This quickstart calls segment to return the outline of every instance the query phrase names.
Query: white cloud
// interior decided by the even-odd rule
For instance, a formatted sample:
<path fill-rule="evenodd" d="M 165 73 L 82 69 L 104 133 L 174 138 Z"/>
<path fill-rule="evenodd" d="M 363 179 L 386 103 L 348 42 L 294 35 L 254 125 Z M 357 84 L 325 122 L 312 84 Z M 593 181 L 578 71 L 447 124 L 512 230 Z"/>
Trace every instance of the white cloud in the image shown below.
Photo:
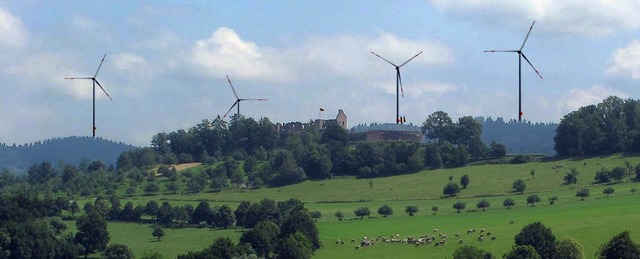
<path fill-rule="evenodd" d="M 101 29 L 100 25 L 98 23 L 91 19 L 82 15 L 75 15 L 74 17 L 73 15 L 71 22 L 72 26 L 81 31 L 88 32 L 96 31 Z"/>
<path fill-rule="evenodd" d="M 12 65 L 7 66 L 3 71 L 9 75 L 15 76 L 24 82 L 22 90 L 34 91 L 44 93 L 51 91 L 54 92 L 59 92 L 71 97 L 76 100 L 91 100 L 93 95 L 91 80 L 65 80 L 64 77 L 91 77 L 95 72 L 90 69 L 98 69 L 93 67 L 79 72 L 67 66 L 64 61 L 69 59 L 56 54 L 46 53 L 25 57 L 19 61 Z M 108 98 L 102 94 L 96 94 L 96 99 L 104 99 Z M 105 81 L 98 78 L 102 85 L 108 88 Z M 47 64 L 46 66 L 41 64 Z"/>
<path fill-rule="evenodd" d="M 113 59 L 113 63 L 116 68 L 120 70 L 125 70 L 130 71 L 139 72 L 148 68 L 148 62 L 142 57 L 134 53 L 126 52 L 114 55 Z"/>
<path fill-rule="evenodd" d="M 4 9 L 0 8 L 0 47 L 8 47 L 17 48 L 25 46 L 27 43 L 27 34 L 26 29 L 23 25 L 20 19 Z"/>
<path fill-rule="evenodd" d="M 391 33 L 382 32 L 376 37 L 360 37 L 348 35 L 344 35 L 329 37 L 318 37 L 308 40 L 301 51 L 305 62 L 310 63 L 336 74 L 360 79 L 376 77 L 385 72 L 393 71 L 395 69 L 369 52 L 373 51 L 399 66 L 419 52 L 424 51 L 421 55 L 411 61 L 407 66 L 418 66 L 423 65 L 438 66 L 452 64 L 455 59 L 454 51 L 443 43 L 431 40 L 414 40 L 402 39 Z"/>
<path fill-rule="evenodd" d="M 629 77 L 633 79 L 640 79 L 640 40 L 634 40 L 625 48 L 621 48 L 616 50 L 612 55 L 609 61 L 609 63 L 605 71 L 605 74 L 610 75 L 614 75 L 618 76 Z"/>
<path fill-rule="evenodd" d="M 455 55 L 452 49 L 443 43 L 432 40 L 412 40 L 400 38 L 393 34 L 381 31 L 376 37 L 364 37 L 348 35 L 326 36 L 318 36 L 306 40 L 301 47 L 276 49 L 260 46 L 253 42 L 245 41 L 232 29 L 222 27 L 215 31 L 210 38 L 196 41 L 190 55 L 190 61 L 210 76 L 221 77 L 227 74 L 231 76 L 246 79 L 259 79 L 280 82 L 294 81 L 302 77 L 316 76 L 320 75 L 325 78 L 338 77 L 346 77 L 364 80 L 380 79 L 384 72 L 394 71 L 392 67 L 369 52 L 374 51 L 398 65 L 404 62 L 422 50 L 424 52 L 414 60 L 406 66 L 416 67 L 449 65 L 455 61 Z"/>
<path fill-rule="evenodd" d="M 191 51 L 190 61 L 198 67 L 205 73 L 214 77 L 222 77 L 229 74 L 232 78 L 253 79 L 262 79 L 274 81 L 285 81 L 289 79 L 290 75 L 286 68 L 274 58 L 276 56 L 268 50 L 258 47 L 255 43 L 243 40 L 234 30 L 225 27 L 221 27 L 214 32 L 210 38 L 196 41 Z"/>
<path fill-rule="evenodd" d="M 634 0 L 620 0 L 616 1 L 606 0 L 583 0 L 579 1 L 567 0 L 537 0 L 521 1 L 499 0 L 429 0 L 438 10 L 471 19 L 493 24 L 506 22 L 514 24 L 528 23 L 532 20 L 539 20 L 541 30 L 559 33 L 568 33 L 593 37 L 604 36 L 619 30 L 630 30 L 640 28 L 640 1 Z"/>
<path fill-rule="evenodd" d="M 579 88 L 574 88 L 570 89 L 568 95 L 566 99 L 566 106 L 569 111 L 574 111 L 584 106 L 598 103 L 610 96 L 617 96 L 625 99 L 628 95 L 618 90 L 599 85 L 595 85 L 590 88 L 585 89 Z"/>

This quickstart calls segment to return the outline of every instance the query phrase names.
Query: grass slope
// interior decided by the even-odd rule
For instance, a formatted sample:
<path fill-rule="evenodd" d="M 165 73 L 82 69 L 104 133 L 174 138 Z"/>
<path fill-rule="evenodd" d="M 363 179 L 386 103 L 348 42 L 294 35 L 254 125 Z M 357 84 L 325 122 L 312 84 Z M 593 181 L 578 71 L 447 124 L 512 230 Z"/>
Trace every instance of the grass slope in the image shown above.
<path fill-rule="evenodd" d="M 514 165 L 485 165 L 443 170 L 423 171 L 415 174 L 373 179 L 342 178 L 322 181 L 308 181 L 294 185 L 276 188 L 264 188 L 256 190 L 227 190 L 217 193 L 182 194 L 126 197 L 122 204 L 129 200 L 141 205 L 152 199 L 159 201 L 167 200 L 174 204 L 190 203 L 195 206 L 199 200 L 206 200 L 216 204 L 227 203 L 234 207 L 242 200 L 257 201 L 264 198 L 279 200 L 294 198 L 305 201 L 308 209 L 321 211 L 323 215 L 317 224 L 325 247 L 316 252 L 316 258 L 397 258 L 438 258 L 449 257 L 458 246 L 454 233 L 461 233 L 465 243 L 476 245 L 500 257 L 514 245 L 513 238 L 524 225 L 538 220 L 549 226 L 559 239 L 572 237 L 584 245 L 587 258 L 593 257 L 599 246 L 623 230 L 631 230 L 632 237 L 637 240 L 638 234 L 632 226 L 637 226 L 640 222 L 637 212 L 637 201 L 640 197 L 631 193 L 631 188 L 640 189 L 640 183 L 627 181 L 610 185 L 617 191 L 608 198 L 601 191 L 609 185 L 592 185 L 595 174 L 601 167 L 611 168 L 624 165 L 625 161 L 635 165 L 640 163 L 640 156 L 614 156 L 564 160 Z M 139 255 L 147 251 L 158 251 L 170 257 L 190 250 L 206 248 L 216 236 L 229 236 L 236 241 L 242 232 L 237 230 L 183 229 L 169 229 L 163 241 L 155 243 L 148 225 L 109 223 L 113 243 L 125 243 Z M 439 228 L 449 236 L 449 242 L 443 247 L 424 246 L 419 248 L 405 244 L 381 244 L 356 250 L 349 240 L 365 237 L 388 236 L 398 234 L 402 237 L 430 234 L 433 228 Z M 463 174 L 468 174 L 472 182 L 455 198 L 442 198 L 442 189 L 451 175 L 456 183 Z M 353 211 L 359 207 L 369 207 L 374 217 L 370 219 L 339 221 L 332 215 L 340 209 L 350 218 L 355 217 Z M 468 228 L 486 228 L 497 237 L 496 241 L 477 242 L 477 234 L 471 235 L 465 233 Z M 574 166 L 580 173 L 577 184 L 568 186 L 561 183 L 565 173 Z M 528 187 L 524 194 L 511 194 L 511 185 L 516 178 L 525 180 Z M 384 204 L 391 206 L 395 213 L 386 219 L 376 215 L 377 209 Z M 533 208 L 526 205 L 526 196 L 536 193 L 543 200 Z M 585 186 L 591 190 L 591 196 L 584 201 L 575 196 L 576 190 Z M 516 208 L 508 210 L 502 207 L 502 201 L 509 196 L 517 202 Z M 419 206 L 420 212 L 411 218 L 403 212 L 407 205 Z M 484 212 L 477 210 L 475 204 L 482 199 L 487 199 L 492 206 Z M 467 209 L 462 213 L 456 213 L 451 206 L 457 201 L 467 202 Z M 550 195 L 560 197 L 555 205 L 548 205 L 547 199 Z M 441 209 L 436 216 L 431 213 L 431 206 L 437 206 Z M 338 238 L 347 241 L 345 245 L 334 245 Z M 531 168 L 536 171 L 535 178 L 530 177 Z M 561 164 L 563 168 L 556 170 L 551 167 Z M 517 224 L 508 224 L 513 219 Z"/>

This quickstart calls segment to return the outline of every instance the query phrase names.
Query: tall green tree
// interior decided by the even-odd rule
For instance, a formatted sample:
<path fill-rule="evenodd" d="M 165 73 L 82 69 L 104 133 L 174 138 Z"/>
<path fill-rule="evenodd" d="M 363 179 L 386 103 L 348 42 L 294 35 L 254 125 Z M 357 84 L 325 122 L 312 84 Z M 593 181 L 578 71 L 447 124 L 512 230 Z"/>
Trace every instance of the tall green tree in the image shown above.
<path fill-rule="evenodd" d="M 608 198 L 610 194 L 614 193 L 615 189 L 611 187 L 608 187 L 603 190 L 603 195 L 604 193 L 607 197 Z"/>
<path fill-rule="evenodd" d="M 414 205 L 410 205 L 406 207 L 405 212 L 411 216 L 415 216 L 413 215 L 419 211 L 419 208 L 416 206 Z"/>
<path fill-rule="evenodd" d="M 523 179 L 519 179 L 515 181 L 514 181 L 512 185 L 512 188 L 517 192 L 523 193 L 526 188 L 526 184 Z"/>
<path fill-rule="evenodd" d="M 629 234 L 629 231 L 625 231 L 615 236 L 608 242 L 601 246 L 597 255 L 601 258 L 611 259 L 616 258 L 635 259 L 640 258 L 640 246 L 632 241 Z"/>
<path fill-rule="evenodd" d="M 86 259 L 89 254 L 105 250 L 110 239 L 107 229 L 107 223 L 105 217 L 101 214 L 94 211 L 90 211 L 84 216 L 78 218 L 76 222 L 77 231 L 75 238 L 76 243 L 82 246 L 82 253 Z"/>
<path fill-rule="evenodd" d="M 516 245 L 523 246 L 529 245 L 533 247 L 537 253 L 541 258 L 553 258 L 555 253 L 556 247 L 556 238 L 553 234 L 550 228 L 546 227 L 542 223 L 538 222 L 534 222 L 523 227 L 521 231 L 515 236 L 515 241 Z"/>
<path fill-rule="evenodd" d="M 476 207 L 483 210 L 481 211 L 486 211 L 484 210 L 490 206 L 490 204 L 486 199 L 482 199 L 484 200 L 479 201 L 476 206 L 478 206 Z"/>
<path fill-rule="evenodd" d="M 589 189 L 585 188 L 583 188 L 579 190 L 576 193 L 576 197 L 581 197 L 581 200 L 584 200 L 585 197 L 589 197 L 590 193 Z"/>
<path fill-rule="evenodd" d="M 466 208 L 466 203 L 459 201 L 453 204 L 453 208 L 457 210 L 457 213 L 459 213 Z"/>
<path fill-rule="evenodd" d="M 531 195 L 527 197 L 527 202 L 529 205 L 530 203 L 533 208 L 535 204 L 536 203 L 540 202 L 540 200 L 541 200 L 538 195 L 534 194 L 531 194 Z"/>
<path fill-rule="evenodd" d="M 310 259 L 313 253 L 312 244 L 304 234 L 297 232 L 295 233 L 283 238 L 279 244 L 278 244 L 276 252 L 279 258 L 287 258 L 306 259 Z"/>
<path fill-rule="evenodd" d="M 443 195 L 446 195 L 450 197 L 457 195 L 460 191 L 460 189 L 457 183 L 449 182 L 443 189 Z"/>
<path fill-rule="evenodd" d="M 569 238 L 559 242 L 556 248 L 555 259 L 584 259 L 584 248 L 580 243 L 573 239 Z"/>
<path fill-rule="evenodd" d="M 464 116 L 459 118 L 457 124 L 455 128 L 455 136 L 456 140 L 454 143 L 462 145 L 469 147 L 470 143 L 475 139 L 479 139 L 482 132 L 482 125 L 471 116 Z"/>
<path fill-rule="evenodd" d="M 284 221 L 281 226 L 280 230 L 280 234 L 282 238 L 286 238 L 288 236 L 294 235 L 295 233 L 299 233 L 305 236 L 308 241 L 310 242 L 312 251 L 319 249 L 322 245 L 319 236 L 319 232 L 316 226 L 314 221 L 309 214 L 308 210 L 304 209 L 297 209 L 287 214 Z"/>
<path fill-rule="evenodd" d="M 450 140 L 455 133 L 455 124 L 453 124 L 452 120 L 446 112 L 441 111 L 437 111 L 430 115 L 428 117 L 422 125 L 422 129 L 424 133 L 426 133 L 427 138 L 432 139 L 438 140 L 438 142 Z"/>
<path fill-rule="evenodd" d="M 390 206 L 386 205 L 382 205 L 378 210 L 378 214 L 383 215 L 381 216 L 385 217 L 389 216 L 393 214 L 393 210 Z"/>
<path fill-rule="evenodd" d="M 163 236 L 165 236 L 165 231 L 160 226 L 156 226 L 153 228 L 152 235 L 152 236 L 157 238 L 159 242 L 160 241 Z"/>
<path fill-rule="evenodd" d="M 507 152 L 506 150 L 506 146 L 502 144 L 492 141 L 490 145 L 490 150 L 489 152 L 491 157 L 494 158 L 500 158 L 505 157 Z"/>
<path fill-rule="evenodd" d="M 466 189 L 469 183 L 470 183 L 470 179 L 468 175 L 463 175 L 460 180 L 460 185 L 464 188 L 462 189 Z"/>
<path fill-rule="evenodd" d="M 240 243 L 247 243 L 251 245 L 256 252 L 258 256 L 265 258 L 270 258 L 271 252 L 274 251 L 277 244 L 277 238 L 280 231 L 278 226 L 274 223 L 270 221 L 261 221 L 254 227 L 250 230 L 243 233 L 240 239 Z"/>

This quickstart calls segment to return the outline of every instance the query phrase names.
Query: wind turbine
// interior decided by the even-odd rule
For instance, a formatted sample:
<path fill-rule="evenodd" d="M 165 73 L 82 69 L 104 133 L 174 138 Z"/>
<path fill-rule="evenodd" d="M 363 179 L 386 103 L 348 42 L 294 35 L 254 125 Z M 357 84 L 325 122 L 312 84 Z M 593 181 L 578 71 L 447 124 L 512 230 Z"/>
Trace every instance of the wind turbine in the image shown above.
<path fill-rule="evenodd" d="M 396 71 L 396 96 L 396 124 L 399 124 L 401 119 L 400 120 L 399 111 L 399 97 L 401 91 L 402 93 L 403 98 L 404 96 L 401 79 L 400 68 L 424 52 L 421 51 L 400 65 L 397 65 L 393 63 L 381 56 L 372 51 L 371 52 L 371 53 L 390 64 L 395 67 Z"/>
<path fill-rule="evenodd" d="M 269 99 L 257 98 L 239 98 L 228 76 L 228 74 L 226 77 L 233 92 L 236 99 L 236 100 L 233 104 L 225 114 L 222 118 L 223 120 L 233 108 L 235 106 L 237 106 L 237 115 L 240 115 L 240 103 L 243 101 L 266 101 Z"/>
<path fill-rule="evenodd" d="M 521 93 L 521 87 L 522 83 L 521 74 L 521 62 L 523 57 L 527 62 L 533 69 L 542 80 L 543 78 L 539 72 L 532 64 L 526 56 L 522 51 L 528 38 L 533 27 L 535 23 L 535 20 L 534 20 L 522 44 L 520 49 L 516 50 L 486 50 L 483 52 L 511 52 L 518 53 L 519 59 L 519 69 L 518 73 L 519 77 L 519 99 L 518 103 L 519 109 L 518 121 L 521 122 L 521 119 L 523 114 L 522 110 Z"/>
<path fill-rule="evenodd" d="M 95 101 L 96 93 L 95 95 L 96 89 L 96 83 L 111 101 L 114 101 L 102 86 L 97 80 L 96 78 L 99 71 L 103 63 L 106 56 L 106 53 L 103 57 L 97 70 L 93 77 L 75 77 L 63 78 L 66 79 L 88 79 L 92 80 L 93 86 L 93 129 L 92 127 L 93 138 L 95 138 L 96 127 L 95 120 Z"/>

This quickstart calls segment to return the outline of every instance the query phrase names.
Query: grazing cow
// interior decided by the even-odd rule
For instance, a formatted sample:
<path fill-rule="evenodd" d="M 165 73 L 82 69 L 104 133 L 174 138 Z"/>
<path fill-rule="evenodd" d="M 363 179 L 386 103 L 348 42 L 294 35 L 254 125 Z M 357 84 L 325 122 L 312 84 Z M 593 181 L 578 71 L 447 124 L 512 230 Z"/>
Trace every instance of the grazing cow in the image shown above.
<path fill-rule="evenodd" d="M 459 239 L 458 243 L 461 244 L 465 243 L 464 242 L 463 239 Z"/>
<path fill-rule="evenodd" d="M 487 232 L 486 235 L 489 236 L 491 235 L 491 232 Z"/>
<path fill-rule="evenodd" d="M 455 235 L 454 233 L 455 237 L 460 237 L 460 233 L 455 233 Z"/>
<path fill-rule="evenodd" d="M 468 231 L 467 229 L 467 234 L 475 233 L 477 231 L 474 229 L 469 229 Z"/>
<path fill-rule="evenodd" d="M 496 240 L 496 237 L 494 235 L 491 239 L 492 241 Z"/>
<path fill-rule="evenodd" d="M 435 229 L 435 228 L 431 231 L 433 231 L 433 233 L 439 232 L 439 229 Z"/>
<path fill-rule="evenodd" d="M 515 222 L 516 221 L 512 220 L 508 223 L 511 224 L 515 224 Z"/>
<path fill-rule="evenodd" d="M 358 246 L 355 246 L 355 249 L 359 249 L 360 248 L 359 244 Z"/>
<path fill-rule="evenodd" d="M 480 233 L 484 233 L 486 230 L 487 229 L 482 229 L 481 228 Z"/>
<path fill-rule="evenodd" d="M 351 243 L 355 243 L 355 239 L 351 239 Z"/>
<path fill-rule="evenodd" d="M 339 239 L 337 239 L 336 244 L 340 244 L 341 242 L 341 240 Z"/>
<path fill-rule="evenodd" d="M 480 235 L 478 238 L 478 241 L 483 241 L 484 237 L 484 235 Z"/>

